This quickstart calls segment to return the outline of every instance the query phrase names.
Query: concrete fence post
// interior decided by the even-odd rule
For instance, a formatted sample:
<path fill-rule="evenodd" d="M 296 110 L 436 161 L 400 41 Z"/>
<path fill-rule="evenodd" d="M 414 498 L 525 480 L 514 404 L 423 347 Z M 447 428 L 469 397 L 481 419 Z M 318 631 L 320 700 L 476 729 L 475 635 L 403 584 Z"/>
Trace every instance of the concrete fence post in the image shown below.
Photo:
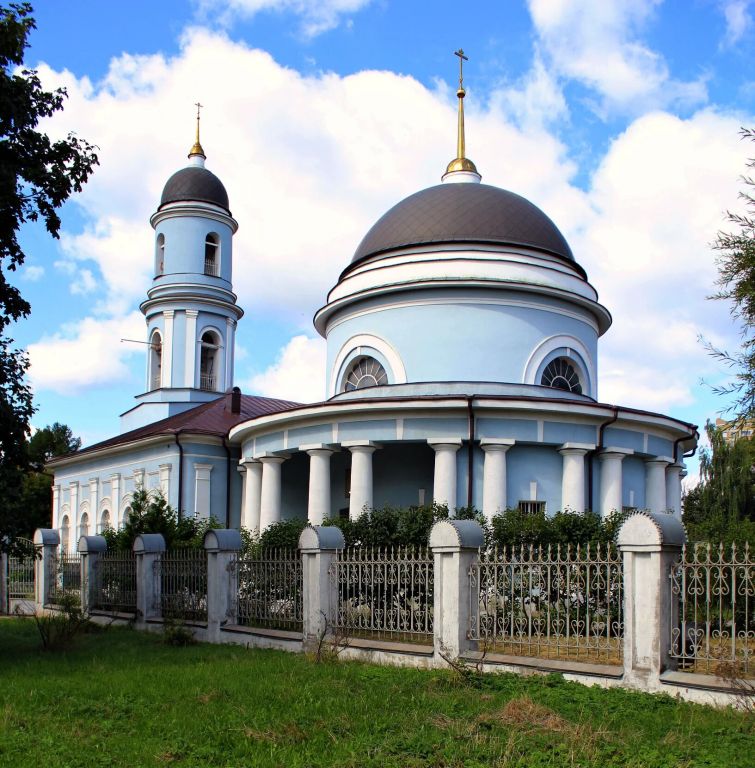
<path fill-rule="evenodd" d="M 469 569 L 479 558 L 479 550 L 484 544 L 484 531 L 475 520 L 448 519 L 436 522 L 431 531 L 429 541 L 434 560 L 434 650 L 436 661 L 443 655 L 454 659 L 472 649 L 468 638 L 470 609 Z"/>
<path fill-rule="evenodd" d="M 208 557 L 207 568 L 207 640 L 211 642 L 219 642 L 221 629 L 226 624 L 235 622 L 238 586 L 238 571 L 236 565 L 236 559 L 242 546 L 242 540 L 239 531 L 230 529 L 210 529 L 204 536 L 204 548 Z"/>
<path fill-rule="evenodd" d="M 81 558 L 81 603 L 82 611 L 88 614 L 96 603 L 97 579 L 97 564 L 101 554 L 107 551 L 107 543 L 104 537 L 97 535 L 93 536 L 80 536 L 77 548 Z"/>
<path fill-rule="evenodd" d="M 8 570 L 9 562 L 7 553 L 3 551 L 0 554 L 0 613 L 5 614 L 9 613 L 10 609 L 9 589 L 8 580 Z"/>
<path fill-rule="evenodd" d="M 35 606 L 37 613 L 41 613 L 48 603 L 54 582 L 57 578 L 57 571 L 56 566 L 58 549 L 60 545 L 60 538 L 58 532 L 53 529 L 37 529 L 34 534 L 33 541 L 36 549 L 39 553 L 35 560 Z"/>
<path fill-rule="evenodd" d="M 133 546 L 133 551 L 136 556 L 136 584 L 137 600 L 136 623 L 143 627 L 147 621 L 161 618 L 160 600 L 161 596 L 161 574 L 155 571 L 155 564 L 160 558 L 166 547 L 165 540 L 161 534 L 141 534 L 136 537 Z"/>
<path fill-rule="evenodd" d="M 624 681 L 628 686 L 645 690 L 659 690 L 661 672 L 674 666 L 670 657 L 671 629 L 678 624 L 678 607 L 671 596 L 669 573 L 686 539 L 685 531 L 679 519 L 671 514 L 636 511 L 627 518 L 618 533 L 617 543 L 623 559 L 624 587 L 624 644 L 623 649 Z"/>
<path fill-rule="evenodd" d="M 335 526 L 317 526 L 307 526 L 301 533 L 298 544 L 302 559 L 303 585 L 303 646 L 305 650 L 314 650 L 324 636 L 332 633 L 334 616 L 337 609 L 337 592 L 335 580 L 331 576 L 331 566 L 338 557 L 338 551 L 345 549 L 345 539 L 340 529 Z"/>

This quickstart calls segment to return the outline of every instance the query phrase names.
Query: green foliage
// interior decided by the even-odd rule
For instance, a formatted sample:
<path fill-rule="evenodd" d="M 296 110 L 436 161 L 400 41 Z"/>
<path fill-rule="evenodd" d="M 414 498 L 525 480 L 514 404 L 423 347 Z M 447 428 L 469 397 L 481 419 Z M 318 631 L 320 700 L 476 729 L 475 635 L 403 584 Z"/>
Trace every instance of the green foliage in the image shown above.
<path fill-rule="evenodd" d="M 755 542 L 755 448 L 755 441 L 751 438 L 742 438 L 729 445 L 720 430 L 708 421 L 705 427 L 711 449 L 702 449 L 700 453 L 700 483 L 686 494 L 684 501 L 683 521 L 690 541 L 731 542 Z"/>
<path fill-rule="evenodd" d="M 0 547 L 7 547 L 6 542 L 28 531 L 23 500 L 23 475 L 27 465 L 26 440 L 33 411 L 32 394 L 24 379 L 28 366 L 28 357 L 21 351 L 12 347 L 13 341 L 5 335 L 9 324 L 28 316 L 31 308 L 16 286 L 7 280 L 7 272 L 17 270 L 24 262 L 26 256 L 19 243 L 18 233 L 23 223 L 41 220 L 52 237 L 58 238 L 61 221 L 57 211 L 73 193 L 81 190 L 98 161 L 93 147 L 73 134 L 56 141 L 37 129 L 39 121 L 61 111 L 66 94 L 65 89 L 44 91 L 36 71 L 21 69 L 30 32 L 36 27 L 29 3 L 12 3 L 0 9 L 0 428 Z"/>
<path fill-rule="evenodd" d="M 38 471 L 42 471 L 46 463 L 52 459 L 72 453 L 80 449 L 82 440 L 74 435 L 72 431 L 67 425 L 56 422 L 37 431 L 28 442 L 28 455 L 31 466 Z"/>
<path fill-rule="evenodd" d="M 187 627 L 183 621 L 174 618 L 166 617 L 163 619 L 162 632 L 162 636 L 163 642 L 167 645 L 175 647 L 184 647 L 197 644 L 197 641 L 191 628 Z"/>
<path fill-rule="evenodd" d="M 259 546 L 263 549 L 275 548 L 288 549 L 297 549 L 299 537 L 302 531 L 307 525 L 307 520 L 297 519 L 280 521 L 271 525 L 263 532 L 259 538 Z"/>
<path fill-rule="evenodd" d="M 164 537 L 167 549 L 202 548 L 204 536 L 208 530 L 221 527 L 219 523 L 214 517 L 202 521 L 189 516 L 179 520 L 176 512 L 169 504 L 160 490 L 147 491 L 142 487 L 135 491 L 130 505 L 131 512 L 123 527 L 118 531 L 110 529 L 103 533 L 109 549 L 125 551 L 132 549 L 135 538 L 139 535 L 146 533 L 159 533 Z"/>
<path fill-rule="evenodd" d="M 719 275 L 716 284 L 719 290 L 711 298 L 731 302 L 731 313 L 740 326 L 742 341 L 738 352 L 730 352 L 716 348 L 711 344 L 706 345 L 711 354 L 732 370 L 734 377 L 733 383 L 725 387 L 713 388 L 717 393 L 736 397 L 731 409 L 739 418 L 747 418 L 755 415 L 755 199 L 754 193 L 755 181 L 752 177 L 742 176 L 745 189 L 738 194 L 744 205 L 747 213 L 741 214 L 727 212 L 726 219 L 737 230 L 732 232 L 719 232 L 713 247 L 718 252 L 717 263 Z M 740 133 L 743 139 L 755 141 L 755 130 L 743 128 Z M 755 158 L 750 158 L 745 167 L 755 170 Z"/>
<path fill-rule="evenodd" d="M 83 612 L 78 594 L 66 592 L 59 599 L 58 611 L 32 615 L 40 636 L 43 650 L 48 651 L 60 651 L 69 648 L 77 636 L 88 629 L 90 625 L 88 618 Z"/>

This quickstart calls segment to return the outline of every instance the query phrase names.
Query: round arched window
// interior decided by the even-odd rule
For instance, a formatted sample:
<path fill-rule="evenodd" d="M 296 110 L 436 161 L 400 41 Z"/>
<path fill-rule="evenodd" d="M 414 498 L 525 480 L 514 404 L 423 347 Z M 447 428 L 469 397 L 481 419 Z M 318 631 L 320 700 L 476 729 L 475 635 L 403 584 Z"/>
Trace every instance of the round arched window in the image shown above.
<path fill-rule="evenodd" d="M 346 377 L 344 387 L 344 391 L 348 391 L 386 384 L 388 383 L 388 379 L 386 371 L 382 365 L 374 358 L 365 356 L 357 359 L 352 365 Z"/>
<path fill-rule="evenodd" d="M 542 374 L 541 385 L 556 388 L 578 394 L 582 394 L 582 386 L 577 372 L 572 362 L 566 358 L 561 357 L 550 362 L 546 367 Z"/>

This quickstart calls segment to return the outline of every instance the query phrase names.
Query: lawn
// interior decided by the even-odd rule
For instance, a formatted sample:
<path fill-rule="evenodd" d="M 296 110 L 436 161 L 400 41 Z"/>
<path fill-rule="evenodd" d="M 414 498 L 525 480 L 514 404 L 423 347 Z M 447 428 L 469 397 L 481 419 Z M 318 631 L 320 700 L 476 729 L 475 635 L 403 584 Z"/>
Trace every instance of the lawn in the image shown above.
<path fill-rule="evenodd" d="M 653 766 L 753 766 L 755 739 L 743 714 L 679 702 L 667 697 L 588 688 L 553 677 L 487 675 L 477 687 L 462 683 L 450 672 L 392 668 L 345 661 L 317 664 L 302 655 L 225 646 L 169 647 L 159 637 L 118 627 L 80 638 L 72 649 L 61 653 L 41 652 L 31 620 L 0 619 L 0 765 L 18 768 L 70 766 L 351 766 L 408 768 L 426 766 Z"/>

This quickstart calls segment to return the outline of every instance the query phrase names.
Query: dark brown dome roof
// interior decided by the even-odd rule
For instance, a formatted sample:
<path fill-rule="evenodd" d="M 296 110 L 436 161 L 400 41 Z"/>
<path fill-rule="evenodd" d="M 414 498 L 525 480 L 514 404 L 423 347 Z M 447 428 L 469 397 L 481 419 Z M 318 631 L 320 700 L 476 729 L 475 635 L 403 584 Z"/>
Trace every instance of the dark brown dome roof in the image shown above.
<path fill-rule="evenodd" d="M 171 176 L 165 186 L 161 198 L 160 207 L 168 203 L 194 201 L 210 203 L 221 207 L 230 213 L 228 194 L 220 179 L 207 169 L 197 166 L 188 166 L 178 171 Z"/>
<path fill-rule="evenodd" d="M 399 248 L 416 245 L 452 243 L 486 243 L 527 247 L 546 252 L 571 262 L 575 261 L 568 243 L 551 219 L 532 203 L 517 194 L 493 186 L 473 183 L 447 183 L 425 189 L 402 200 L 379 219 L 362 240 L 352 259 L 351 266 L 370 257 Z"/>

